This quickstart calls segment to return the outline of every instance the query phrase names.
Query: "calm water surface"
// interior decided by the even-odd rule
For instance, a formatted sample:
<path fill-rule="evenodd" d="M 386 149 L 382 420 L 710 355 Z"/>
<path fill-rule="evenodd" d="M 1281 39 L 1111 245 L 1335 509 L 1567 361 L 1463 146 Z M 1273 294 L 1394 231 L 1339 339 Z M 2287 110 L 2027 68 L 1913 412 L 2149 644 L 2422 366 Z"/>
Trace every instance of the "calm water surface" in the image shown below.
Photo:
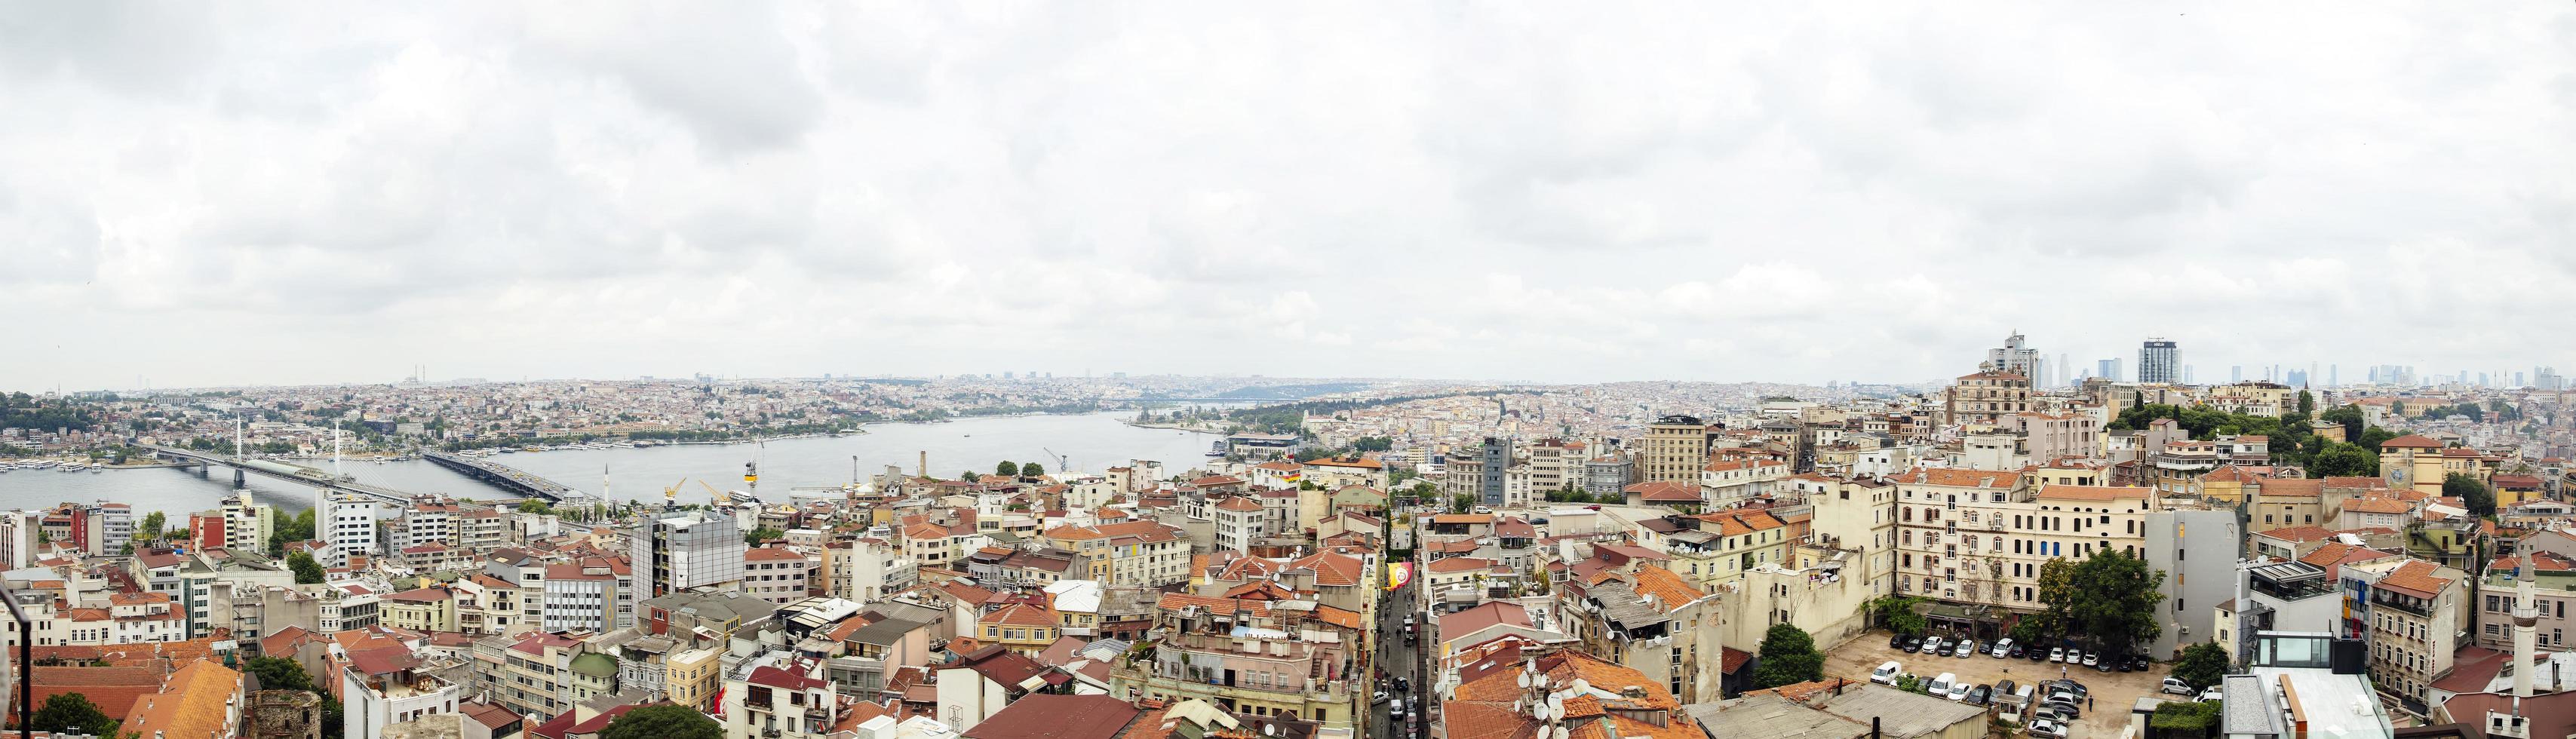
<path fill-rule="evenodd" d="M 913 473 L 919 452 L 928 451 L 928 472 L 946 478 L 964 470 L 990 471 L 999 461 L 1038 462 L 1055 472 L 1060 466 L 1052 452 L 1065 456 L 1074 470 L 1096 472 L 1134 460 L 1157 460 L 1177 472 L 1203 461 L 1216 435 L 1125 426 L 1133 413 L 1113 413 L 982 418 L 934 424 L 875 424 L 864 435 L 774 441 L 766 444 L 690 445 L 632 449 L 568 450 L 493 455 L 490 459 L 589 492 L 626 500 L 659 500 L 664 487 L 682 483 L 681 502 L 703 502 L 708 494 L 700 479 L 719 490 L 741 489 L 743 464 L 758 456 L 761 463 L 761 498 L 779 502 L 794 487 L 836 486 L 852 481 L 854 460 L 861 481 L 891 464 Z M 190 512 L 212 509 L 232 490 L 230 471 L 219 470 L 207 478 L 179 469 L 110 470 L 100 474 L 21 470 L 0 474 L 0 508 L 39 508 L 66 501 L 108 500 L 133 504 L 138 518 L 158 509 L 177 525 Z M 502 497 L 503 492 L 424 461 L 377 463 L 348 461 L 340 469 L 360 481 L 410 492 L 478 498 Z M 252 475 L 246 487 L 256 500 L 292 512 L 312 506 L 313 488 Z M 329 470 L 329 459 L 295 461 Z"/>

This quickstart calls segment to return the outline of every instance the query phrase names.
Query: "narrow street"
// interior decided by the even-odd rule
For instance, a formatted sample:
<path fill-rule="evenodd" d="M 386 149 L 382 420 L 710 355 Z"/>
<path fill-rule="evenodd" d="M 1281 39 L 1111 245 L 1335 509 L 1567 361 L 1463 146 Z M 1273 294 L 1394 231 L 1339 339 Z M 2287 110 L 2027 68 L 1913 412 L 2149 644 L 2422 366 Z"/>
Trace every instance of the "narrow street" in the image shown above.
<path fill-rule="evenodd" d="M 1384 594 L 1384 606 L 1379 611 L 1379 651 L 1376 656 L 1377 664 L 1387 678 L 1381 689 L 1388 690 L 1390 700 L 1374 705 L 1369 737 L 1427 736 L 1427 731 L 1412 733 L 1415 727 L 1401 725 L 1399 701 L 1408 701 L 1423 694 L 1427 688 L 1422 679 L 1424 673 L 1419 650 L 1406 644 L 1403 620 L 1407 614 L 1418 614 L 1417 584 Z M 1394 677 L 1404 677 L 1412 690 L 1400 693 L 1391 690 Z"/>

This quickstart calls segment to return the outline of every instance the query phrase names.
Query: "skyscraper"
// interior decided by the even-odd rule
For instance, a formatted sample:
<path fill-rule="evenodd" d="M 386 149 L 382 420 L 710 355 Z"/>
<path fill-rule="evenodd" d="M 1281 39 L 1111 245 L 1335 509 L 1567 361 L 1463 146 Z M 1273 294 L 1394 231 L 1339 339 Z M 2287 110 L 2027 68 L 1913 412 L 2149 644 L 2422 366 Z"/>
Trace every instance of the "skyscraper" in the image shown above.
<path fill-rule="evenodd" d="M 2116 358 L 2098 360 L 2095 376 L 2114 382 L 2121 381 L 2120 359 Z"/>
<path fill-rule="evenodd" d="M 2243 369 L 2242 365 L 2232 365 L 2230 368 L 2229 383 L 2239 383 L 2243 381 Z"/>
<path fill-rule="evenodd" d="M 2179 379 L 2178 351 L 2175 342 L 2159 338 L 2150 338 L 2143 343 L 2140 355 L 2138 379 L 2140 383 L 2175 384 Z"/>

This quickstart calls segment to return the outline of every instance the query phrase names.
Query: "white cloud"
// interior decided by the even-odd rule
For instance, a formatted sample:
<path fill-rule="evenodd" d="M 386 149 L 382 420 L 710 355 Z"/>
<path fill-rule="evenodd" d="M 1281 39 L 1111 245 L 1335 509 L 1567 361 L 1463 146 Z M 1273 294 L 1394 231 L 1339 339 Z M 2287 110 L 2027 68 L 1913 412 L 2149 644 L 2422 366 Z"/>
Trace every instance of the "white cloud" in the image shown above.
<path fill-rule="evenodd" d="M 0 308 L 39 334 L 0 352 L 0 387 L 380 380 L 422 361 L 444 374 L 493 376 L 987 371 L 996 351 L 1040 350 L 1064 369 L 1540 379 L 1918 379 L 1956 375 L 2012 328 L 2084 365 L 2163 334 L 2214 378 L 2229 364 L 2400 363 L 2447 371 L 2576 364 L 2547 300 L 2576 275 L 2576 6 L 2541 4 L 2471 15 L 2431 6 L 2011 6 L 1752 8 L 1644 3 L 1608 13 L 1532 6 L 1017 6 L 622 3 L 355 8 L 0 3 Z"/>

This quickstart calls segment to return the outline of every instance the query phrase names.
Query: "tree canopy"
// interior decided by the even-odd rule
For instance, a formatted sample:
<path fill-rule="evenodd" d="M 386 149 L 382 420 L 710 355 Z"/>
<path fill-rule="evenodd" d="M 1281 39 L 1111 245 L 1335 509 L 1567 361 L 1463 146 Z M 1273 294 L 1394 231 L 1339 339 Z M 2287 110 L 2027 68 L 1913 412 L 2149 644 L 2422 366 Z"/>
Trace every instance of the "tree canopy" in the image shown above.
<path fill-rule="evenodd" d="M 2227 672 L 2229 665 L 2225 649 L 2216 643 L 2204 642 L 2186 647 L 2172 672 L 2172 676 L 2185 682 L 2196 691 L 2217 685 Z"/>
<path fill-rule="evenodd" d="M 1039 477 L 1047 474 L 1044 466 L 1039 463 L 1033 462 L 1029 462 L 1020 464 L 1020 476 L 1025 477 Z"/>
<path fill-rule="evenodd" d="M 784 532 L 768 526 L 760 526 L 751 531 L 744 534 L 745 540 L 748 545 L 756 547 L 767 541 L 777 540 L 783 537 Z"/>
<path fill-rule="evenodd" d="M 1926 619 L 1917 611 L 1917 607 L 1925 599 L 1908 596 L 1890 596 L 1877 599 L 1874 606 L 1878 620 L 1892 632 L 1908 636 L 1917 636 L 1923 633 L 1927 626 Z"/>
<path fill-rule="evenodd" d="M 2351 476 L 2366 477 L 2379 475 L 2377 456 L 2360 445 L 2346 442 L 2333 442 L 2328 444 L 2315 457 L 2308 467 L 2310 477 Z"/>
<path fill-rule="evenodd" d="M 57 694 L 45 700 L 30 718 L 30 728 L 59 733 L 76 733 L 100 736 L 113 736 L 113 731 L 118 722 L 108 717 L 104 712 L 82 693 L 71 692 Z"/>
<path fill-rule="evenodd" d="M 726 733 L 718 723 L 697 710 L 675 704 L 659 704 L 634 709 L 613 719 L 600 733 L 600 739 L 724 739 Z"/>
<path fill-rule="evenodd" d="M 289 657 L 252 657 L 242 664 L 242 672 L 258 677 L 262 690 L 296 690 L 320 692 L 302 665 Z"/>
<path fill-rule="evenodd" d="M 1791 624 L 1783 623 L 1771 626 L 1759 648 L 1759 660 L 1753 679 L 1755 689 L 1776 687 L 1823 679 L 1824 657 L 1816 651 L 1811 635 Z"/>
<path fill-rule="evenodd" d="M 2490 488 L 2474 476 L 2462 473 L 2452 473 L 2445 476 L 2442 488 L 2443 495 L 2460 498 L 2472 515 L 2483 517 L 2494 515 L 2497 501 Z"/>
<path fill-rule="evenodd" d="M 1005 460 L 998 463 L 995 468 L 994 474 L 999 476 L 1008 477 L 1017 477 L 1020 473 L 1020 465 L 1015 462 Z"/>
<path fill-rule="evenodd" d="M 2161 636 L 2162 626 L 2153 608 L 2168 597 L 2160 590 L 2167 573 L 2150 568 L 2144 560 L 2116 550 L 2103 550 L 2075 565 L 2068 578 L 2065 609 L 2066 626 L 2104 648 L 2122 652 Z M 2047 596 L 2046 569 L 2043 565 L 2042 596 Z"/>
<path fill-rule="evenodd" d="M 290 570 L 294 575 L 297 584 L 320 584 L 326 581 L 326 572 L 308 551 L 298 550 L 287 555 L 286 562 Z"/>

